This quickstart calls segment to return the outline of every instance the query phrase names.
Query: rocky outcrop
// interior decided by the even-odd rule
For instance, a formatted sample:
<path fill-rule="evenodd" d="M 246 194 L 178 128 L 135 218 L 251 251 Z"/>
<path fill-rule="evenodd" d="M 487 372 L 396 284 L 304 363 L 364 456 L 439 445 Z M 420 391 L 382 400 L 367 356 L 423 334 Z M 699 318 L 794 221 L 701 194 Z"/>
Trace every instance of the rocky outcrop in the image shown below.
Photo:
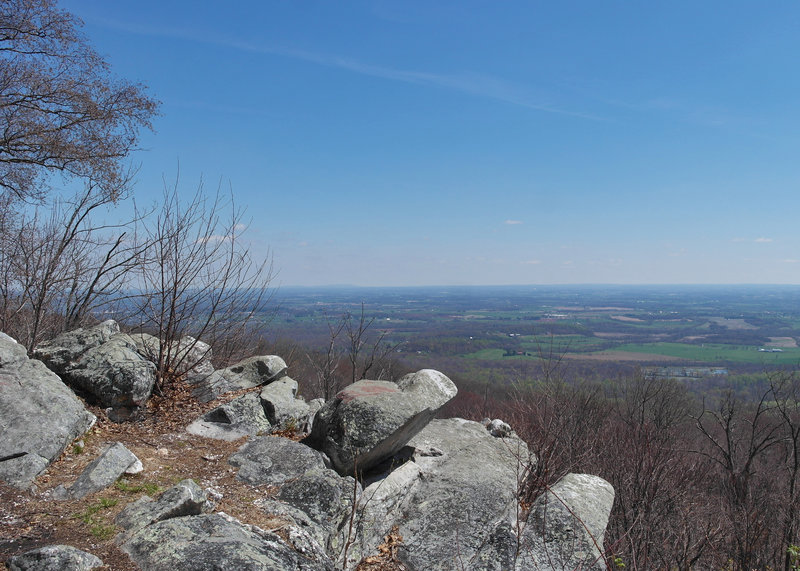
<path fill-rule="evenodd" d="M 427 369 L 406 376 L 396 383 L 371 380 L 361 380 L 342 390 L 317 413 L 308 442 L 328 455 L 334 468 L 341 474 L 348 475 L 369 470 L 383 460 L 395 454 L 416 434 L 425 427 L 443 406 L 456 395 L 457 389 L 450 379 L 438 371 Z"/>
<path fill-rule="evenodd" d="M 34 357 L 41 360 L 52 370 L 58 374 L 62 374 L 68 369 L 72 367 L 85 352 L 106 342 L 114 335 L 120 333 L 119 325 L 114 320 L 107 320 L 93 327 L 87 328 L 80 328 L 60 335 L 53 339 L 39 344 L 34 351 Z"/>
<path fill-rule="evenodd" d="M 66 385 L 40 361 L 28 358 L 24 348 L 7 335 L 0 333 L 0 479 L 20 488 L 25 488 L 77 438 L 84 434 L 94 423 L 96 419 Z"/>
<path fill-rule="evenodd" d="M 498 521 L 516 517 L 518 492 L 529 460 L 527 445 L 515 436 L 504 438 L 493 437 L 481 423 L 457 419 L 433 421 L 409 442 L 412 459 L 384 479 L 371 484 L 364 492 L 360 508 L 359 531 L 360 552 L 370 553 L 395 524 L 404 541 L 399 556 L 411 569 L 442 570 L 457 568 L 460 561 L 469 569 L 469 561 L 476 555 Z"/>
<path fill-rule="evenodd" d="M 69 383 L 91 395 L 101 406 L 122 410 L 133 410 L 143 405 L 150 396 L 155 382 L 155 365 L 140 355 L 132 338 L 128 334 L 118 333 L 110 337 L 105 343 L 89 349 L 73 364 L 65 369 L 62 374 Z"/>
<path fill-rule="evenodd" d="M 156 366 L 140 354 L 133 338 L 120 332 L 116 322 L 109 320 L 94 327 L 67 332 L 39 345 L 33 354 L 46 363 L 49 368 L 60 375 L 67 384 L 83 392 L 101 406 L 111 408 L 122 418 L 127 417 L 131 412 L 144 404 L 151 394 L 155 381 Z"/>
<path fill-rule="evenodd" d="M 202 402 L 208 402 L 223 394 L 238 390 L 251 388 L 265 384 L 280 377 L 285 373 L 287 366 L 284 360 L 275 355 L 251 357 L 229 367 L 215 371 L 207 376 L 199 375 L 189 379 L 194 386 L 193 395 Z"/>
<path fill-rule="evenodd" d="M 102 567 L 104 563 L 98 557 L 74 547 L 66 545 L 51 545 L 29 551 L 23 554 L 9 558 L 7 564 L 9 571 L 88 571 Z"/>
<path fill-rule="evenodd" d="M 432 419 L 456 393 L 455 385 L 442 373 L 426 369 L 393 382 L 364 380 L 347 387 L 327 403 L 307 403 L 297 396 L 297 382 L 285 375 L 286 363 L 277 356 L 253 357 L 228 368 L 193 376 L 195 391 L 204 401 L 233 390 L 255 388 L 209 411 L 186 428 L 192 434 L 223 439 L 249 438 L 227 461 L 237 469 L 236 479 L 254 487 L 255 504 L 281 532 L 277 535 L 220 513 L 212 513 L 211 492 L 186 479 L 154 500 L 144 497 L 127 506 L 116 518 L 118 544 L 140 568 L 149 570 L 234 569 L 354 570 L 363 557 L 375 554 L 386 537 L 394 537 L 394 551 L 405 569 L 431 571 L 465 569 L 478 571 L 604 569 L 603 536 L 614 497 L 611 485 L 596 476 L 569 474 L 528 506 L 520 504 L 519 495 L 532 461 L 526 445 L 503 420 Z M 14 341 L 0 334 L 0 477 L 26 485 L 93 420 L 68 388 L 39 361 L 31 360 Z M 141 334 L 134 338 L 118 332 L 113 321 L 73 333 L 41 347 L 39 353 L 74 383 L 114 409 L 140 406 L 151 390 L 132 381 L 136 368 L 151 369 L 154 365 L 142 357 L 158 341 Z M 93 461 L 63 496 L 74 500 L 108 486 L 137 461 L 123 445 L 114 445 Z M 301 436 L 311 425 L 311 433 L 303 443 L 268 432 L 293 429 Z M 189 338 L 183 347 L 187 352 L 201 345 Z"/>
<path fill-rule="evenodd" d="M 302 431 L 311 424 L 310 419 L 319 409 L 313 410 L 311 406 L 302 399 L 297 397 L 298 382 L 288 376 L 284 376 L 271 382 L 261 390 L 260 397 L 267 417 L 271 424 L 279 430 L 291 429 Z"/>

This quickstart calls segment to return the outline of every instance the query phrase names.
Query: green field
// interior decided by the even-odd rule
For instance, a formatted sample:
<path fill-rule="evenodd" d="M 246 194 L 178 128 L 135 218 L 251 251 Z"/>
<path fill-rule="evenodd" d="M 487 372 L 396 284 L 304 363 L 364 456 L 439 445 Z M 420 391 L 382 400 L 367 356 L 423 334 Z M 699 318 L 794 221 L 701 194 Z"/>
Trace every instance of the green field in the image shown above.
<path fill-rule="evenodd" d="M 668 356 L 695 362 L 708 363 L 730 362 L 749 363 L 762 363 L 770 365 L 790 365 L 800 363 L 800 348 L 786 348 L 780 353 L 759 352 L 758 347 L 717 344 L 696 345 L 664 342 L 665 343 L 631 344 L 624 344 L 614 348 L 614 351 L 654 354 Z"/>

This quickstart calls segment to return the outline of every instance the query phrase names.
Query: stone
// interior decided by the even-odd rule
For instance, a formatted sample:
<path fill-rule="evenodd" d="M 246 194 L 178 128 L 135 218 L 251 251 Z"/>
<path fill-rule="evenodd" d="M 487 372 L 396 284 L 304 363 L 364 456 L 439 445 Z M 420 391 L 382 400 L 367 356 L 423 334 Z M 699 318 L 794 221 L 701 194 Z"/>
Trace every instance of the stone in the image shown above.
<path fill-rule="evenodd" d="M 274 436 L 263 436 L 253 438 L 245 444 L 229 458 L 229 463 L 234 466 L 240 468 L 236 478 L 254 486 L 269 485 L 281 485 L 288 481 L 299 477 L 308 471 L 315 469 L 320 470 L 325 467 L 323 455 L 305 445 L 286 438 Z"/>
<path fill-rule="evenodd" d="M 194 385 L 193 395 L 202 402 L 208 402 L 225 393 L 260 386 L 283 376 L 287 368 L 285 361 L 279 357 L 274 355 L 251 357 L 224 369 L 217 370 L 208 375 L 198 375 L 187 380 Z"/>
<path fill-rule="evenodd" d="M 512 432 L 511 426 L 499 419 L 494 419 L 488 423 L 486 427 L 489 432 L 492 436 L 502 438 L 510 436 Z"/>
<path fill-rule="evenodd" d="M 6 563 L 10 571 L 88 571 L 102 567 L 104 562 L 94 555 L 71 546 L 65 545 L 49 545 L 32 550 L 19 555 L 10 557 Z"/>
<path fill-rule="evenodd" d="M 69 498 L 79 499 L 110 486 L 131 467 L 139 463 L 139 459 L 121 443 L 115 442 L 105 448 L 101 455 L 90 463 L 67 491 Z"/>
<path fill-rule="evenodd" d="M 334 468 L 342 475 L 352 475 L 356 469 L 361 473 L 397 453 L 410 439 L 427 425 L 444 405 L 456 395 L 457 389 L 450 379 L 438 371 L 427 369 L 404 376 L 396 383 L 384 381 L 361 380 L 345 388 L 322 407 L 316 415 L 308 442 L 328 455 Z"/>
<path fill-rule="evenodd" d="M 411 569 L 444 570 L 466 566 L 488 540 L 497 523 L 513 519 L 517 512 L 517 496 L 530 458 L 527 445 L 515 436 L 495 439 L 480 423 L 458 419 L 433 421 L 408 443 L 414 450 L 410 460 L 416 467 L 402 467 L 408 472 L 394 485 L 400 496 L 392 499 L 390 494 L 380 501 L 396 506 L 381 521 L 375 520 L 371 535 L 364 535 L 360 547 L 364 553 L 369 553 L 377 547 L 374 542 L 390 531 L 392 525 L 398 525 L 403 541 L 398 557 Z M 365 502 L 371 497 L 369 487 L 363 496 Z"/>
<path fill-rule="evenodd" d="M 295 550 L 276 535 L 252 526 L 246 525 L 222 513 L 173 518 L 154 523 L 142 529 L 122 544 L 121 549 L 141 568 L 150 571 L 193 571 L 199 569 L 234 569 L 241 571 L 334 571 L 330 561 L 321 561 L 309 558 Z"/>
<path fill-rule="evenodd" d="M 301 476 L 285 483 L 278 492 L 277 499 L 304 512 L 316 527 L 315 537 L 331 553 L 338 553 L 343 549 L 346 538 L 342 527 L 352 511 L 354 499 L 361 495 L 361 486 L 353 477 L 340 477 L 335 471 L 328 469 L 315 469 L 307 472 Z"/>
<path fill-rule="evenodd" d="M 211 410 L 190 424 L 187 428 L 187 432 L 204 437 L 230 441 L 253 435 L 269 433 L 273 427 L 267 417 L 259 395 L 252 393 L 248 393 Z"/>
<path fill-rule="evenodd" d="M 183 480 L 162 493 L 156 501 L 148 497 L 143 497 L 128 505 L 115 517 L 115 524 L 126 532 L 123 537 L 129 538 L 136 532 L 153 523 L 177 517 L 201 514 L 208 499 L 208 493 L 192 480 Z"/>
<path fill-rule="evenodd" d="M 84 434 L 96 421 L 95 416 L 86 410 L 83 404 L 61 380 L 40 361 L 28 358 L 24 348 L 9 336 L 0 333 L 0 479 L 16 487 L 24 489 L 30 486 L 33 480 L 75 440 Z"/>
<path fill-rule="evenodd" d="M 155 383 L 156 366 L 140 355 L 132 338 L 126 334 L 118 333 L 110 337 L 106 342 L 89 349 L 75 362 L 64 370 L 62 374 L 66 381 L 89 394 L 102 406 L 114 409 L 134 409 L 142 406 L 149 397 Z"/>
<path fill-rule="evenodd" d="M 281 430 L 291 429 L 300 432 L 309 424 L 309 418 L 312 414 L 310 406 L 303 400 L 296 397 L 298 382 L 288 376 L 284 376 L 270 383 L 261 390 L 260 397 L 266 414 L 269 421 L 276 429 Z"/>
<path fill-rule="evenodd" d="M 523 531 L 521 541 L 520 555 L 515 568 L 520 570 L 540 567 L 546 563 L 554 568 L 563 570 L 580 569 L 601 571 L 608 568 L 602 552 L 605 531 L 614 499 L 614 488 L 600 477 L 584 474 L 568 474 L 535 501 Z"/>
<path fill-rule="evenodd" d="M 112 320 L 108 320 L 89 328 L 81 328 L 68 332 L 63 333 L 51 340 L 40 343 L 34 350 L 34 357 L 41 360 L 52 370 L 58 374 L 61 374 L 73 365 L 85 352 L 106 342 L 114 335 L 120 332 L 118 324 Z"/>

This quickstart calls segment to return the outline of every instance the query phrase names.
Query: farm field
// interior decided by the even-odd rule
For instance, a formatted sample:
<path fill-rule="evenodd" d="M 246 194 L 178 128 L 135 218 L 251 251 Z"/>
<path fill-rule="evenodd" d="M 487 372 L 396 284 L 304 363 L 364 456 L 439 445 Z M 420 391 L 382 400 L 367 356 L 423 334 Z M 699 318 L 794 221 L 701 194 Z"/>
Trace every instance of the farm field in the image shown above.
<path fill-rule="evenodd" d="M 278 310 L 264 326 L 272 336 L 295 339 L 308 348 L 324 346 L 332 321 L 346 313 L 364 316 L 374 335 L 384 335 L 384 341 L 393 345 L 398 359 L 436 368 L 445 362 L 449 370 L 466 370 L 479 375 L 481 368 L 520 366 L 548 358 L 587 365 L 616 363 L 646 367 L 662 364 L 719 367 L 750 372 L 779 367 L 796 367 L 800 362 L 800 286 L 592 286 L 546 286 L 402 288 L 361 288 L 291 289 L 277 293 Z"/>

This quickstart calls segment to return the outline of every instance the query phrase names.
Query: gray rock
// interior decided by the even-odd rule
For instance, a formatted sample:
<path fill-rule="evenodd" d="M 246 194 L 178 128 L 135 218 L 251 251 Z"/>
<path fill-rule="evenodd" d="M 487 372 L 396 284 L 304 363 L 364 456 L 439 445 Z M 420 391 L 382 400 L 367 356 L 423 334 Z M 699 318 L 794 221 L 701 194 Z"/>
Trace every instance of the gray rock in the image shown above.
<path fill-rule="evenodd" d="M 488 423 L 486 427 L 492 436 L 501 438 L 509 436 L 513 433 L 510 425 L 499 419 L 494 419 Z"/>
<path fill-rule="evenodd" d="M 105 448 L 101 455 L 90 463 L 67 491 L 69 498 L 79 499 L 110 486 L 132 466 L 139 462 L 138 458 L 121 443 L 116 442 Z"/>
<path fill-rule="evenodd" d="M 140 568 L 150 571 L 194 571 L 200 569 L 233 569 L 244 571 L 332 571 L 331 561 L 321 561 L 308 558 L 288 545 L 278 536 L 255 527 L 246 525 L 222 513 L 174 518 L 155 523 L 144 528 L 120 546 Z"/>
<path fill-rule="evenodd" d="M 141 356 L 137 351 L 133 339 L 127 334 L 118 333 L 112 336 L 103 344 L 90 348 L 75 362 L 64 370 L 63 375 L 66 381 L 93 396 L 101 406 L 110 407 L 114 409 L 134 409 L 144 404 L 151 394 L 155 381 L 155 365 Z"/>
<path fill-rule="evenodd" d="M 19 364 L 28 360 L 28 357 L 25 348 L 16 341 L 16 340 L 4 333 L 0 332 L 0 368 L 4 367 L 8 367 L 15 364 Z"/>
<path fill-rule="evenodd" d="M 600 571 L 608 568 L 602 554 L 604 535 L 614 498 L 614 488 L 602 478 L 585 474 L 568 474 L 537 499 L 533 506 L 522 534 L 520 555 L 515 568 L 521 570 L 549 565 L 555 569 L 571 570 L 576 569 L 591 569 Z"/>
<path fill-rule="evenodd" d="M 302 444 L 283 437 L 267 436 L 253 438 L 245 444 L 234 454 L 228 459 L 230 464 L 239 468 L 237 478 L 253 486 L 268 485 L 279 485 L 301 476 L 307 471 L 315 469 L 320 470 L 325 467 L 322 454 Z"/>
<path fill-rule="evenodd" d="M 209 438 L 231 441 L 248 436 L 271 432 L 272 426 L 266 416 L 262 402 L 258 395 L 253 393 L 249 393 L 239 397 L 208 412 L 196 420 L 186 428 L 189 433 Z"/>
<path fill-rule="evenodd" d="M 285 361 L 277 356 L 256 356 L 244 360 L 227 368 L 218 370 L 208 375 L 198 375 L 187 380 L 194 385 L 193 395 L 202 402 L 208 402 L 222 394 L 238 390 L 259 386 L 281 377 L 285 372 L 287 368 Z"/>
<path fill-rule="evenodd" d="M 261 390 L 260 397 L 269 422 L 279 430 L 292 429 L 299 432 L 309 425 L 309 417 L 313 414 L 310 405 L 303 400 L 296 397 L 298 382 L 288 376 L 284 376 L 272 382 Z"/>
<path fill-rule="evenodd" d="M 72 366 L 85 352 L 106 342 L 114 335 L 120 332 L 118 324 L 112 320 L 108 320 L 89 328 L 81 328 L 62 334 L 51 340 L 41 343 L 34 349 L 34 357 L 41 360 L 52 370 L 60 374 Z"/>
<path fill-rule="evenodd" d="M 404 376 L 397 384 L 384 381 L 362 380 L 348 386 L 322 407 L 315 417 L 309 443 L 326 453 L 330 458 L 334 468 L 341 474 L 348 475 L 353 474 L 356 467 L 360 472 L 365 471 L 398 452 L 407 442 L 433 419 L 442 406 L 457 394 L 456 386 L 444 375 L 437 371 L 426 369 Z"/>
<path fill-rule="evenodd" d="M 266 498 L 259 498 L 253 502 L 257 507 L 270 516 L 270 519 L 280 523 L 276 528 L 280 530 L 295 550 L 318 560 L 324 560 L 328 558 L 328 550 L 326 544 L 329 538 L 325 530 L 311 519 L 309 515 L 301 510 L 283 502 Z"/>
<path fill-rule="evenodd" d="M 155 501 L 148 497 L 143 497 L 128 505 L 115 519 L 115 524 L 126 532 L 121 538 L 129 538 L 138 531 L 153 523 L 177 517 L 201 514 L 208 497 L 208 493 L 192 480 L 184 480 L 168 489 Z"/>
<path fill-rule="evenodd" d="M 103 562 L 96 556 L 71 546 L 63 545 L 50 545 L 29 551 L 23 554 L 10 557 L 6 563 L 10 571 L 89 571 L 103 566 Z"/>
<path fill-rule="evenodd" d="M 526 444 L 514 436 L 502 439 L 493 437 L 480 423 L 457 419 L 433 421 L 408 443 L 414 448 L 412 460 L 421 473 L 417 475 L 409 467 L 408 482 L 398 507 L 383 520 L 389 526 L 372 535 L 373 540 L 389 532 L 392 524 L 398 525 L 400 534 L 404 540 L 398 556 L 412 569 L 440 570 L 471 567 L 469 562 L 489 539 L 498 521 L 511 520 L 516 513 L 516 498 L 529 456 Z M 369 537 L 365 537 L 364 552 L 370 552 Z"/>
<path fill-rule="evenodd" d="M 316 527 L 314 535 L 323 546 L 324 544 L 330 553 L 340 553 L 346 540 L 343 530 L 344 523 L 352 512 L 354 499 L 361 495 L 361 486 L 353 477 L 340 477 L 335 471 L 328 469 L 311 470 L 299 477 L 284 484 L 278 493 L 277 499 L 304 512 Z"/>
<path fill-rule="evenodd" d="M 96 419 L 68 387 L 40 361 L 27 358 L 24 348 L 3 333 L 0 337 L 0 479 L 20 488 L 25 488 L 77 438 L 84 434 L 94 423 Z"/>

